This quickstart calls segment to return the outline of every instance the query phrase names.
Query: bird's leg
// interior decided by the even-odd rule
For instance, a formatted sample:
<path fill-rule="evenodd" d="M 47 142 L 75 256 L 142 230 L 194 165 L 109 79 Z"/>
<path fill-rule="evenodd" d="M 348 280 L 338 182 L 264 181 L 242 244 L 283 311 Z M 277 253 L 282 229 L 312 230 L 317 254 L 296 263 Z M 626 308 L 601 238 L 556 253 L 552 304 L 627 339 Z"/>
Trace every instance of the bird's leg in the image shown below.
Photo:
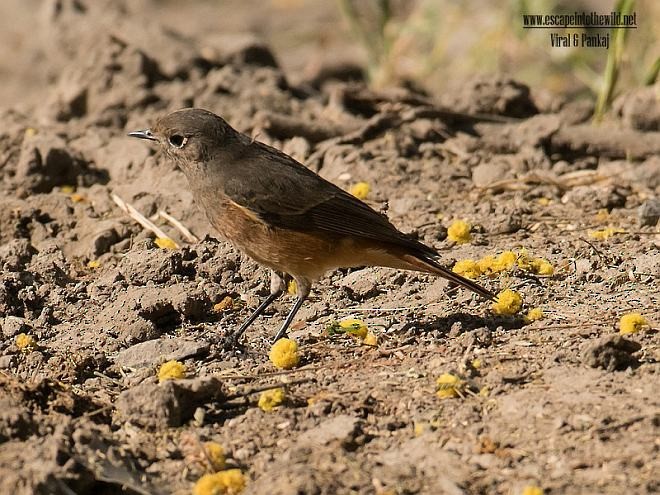
<path fill-rule="evenodd" d="M 300 308 L 309 295 L 311 288 L 311 281 L 305 278 L 299 277 L 294 277 L 297 287 L 297 300 L 287 316 L 283 324 L 272 341 L 275 342 L 284 336 L 285 336 L 288 328 L 292 322 Z"/>
<path fill-rule="evenodd" d="M 242 335 L 246 330 L 272 303 L 275 300 L 284 292 L 286 285 L 283 275 L 275 271 L 271 270 L 271 280 L 270 293 L 267 297 L 238 329 L 227 337 L 226 341 L 227 347 L 233 347 L 238 341 Z"/>

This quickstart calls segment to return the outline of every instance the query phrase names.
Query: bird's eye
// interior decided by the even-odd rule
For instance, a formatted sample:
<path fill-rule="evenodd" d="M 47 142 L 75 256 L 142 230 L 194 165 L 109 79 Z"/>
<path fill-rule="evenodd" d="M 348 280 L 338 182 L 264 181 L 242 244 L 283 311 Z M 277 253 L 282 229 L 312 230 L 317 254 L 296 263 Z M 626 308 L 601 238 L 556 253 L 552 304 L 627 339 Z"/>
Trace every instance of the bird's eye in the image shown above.
<path fill-rule="evenodd" d="M 172 146 L 177 148 L 181 148 L 186 144 L 187 140 L 187 138 L 183 136 L 178 134 L 174 134 L 169 137 L 169 142 Z"/>

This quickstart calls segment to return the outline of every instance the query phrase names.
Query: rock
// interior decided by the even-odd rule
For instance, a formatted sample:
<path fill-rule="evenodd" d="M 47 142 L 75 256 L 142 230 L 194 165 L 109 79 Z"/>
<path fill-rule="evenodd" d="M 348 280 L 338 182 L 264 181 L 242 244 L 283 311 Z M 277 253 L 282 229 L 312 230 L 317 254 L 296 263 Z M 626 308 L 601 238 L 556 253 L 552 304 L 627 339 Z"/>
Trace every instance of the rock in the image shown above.
<path fill-rule="evenodd" d="M 628 340 L 619 335 L 608 335 L 599 339 L 594 342 L 588 343 L 584 346 L 582 357 L 584 364 L 596 368 L 601 368 L 607 371 L 623 370 L 630 366 L 638 365 L 638 361 L 632 354 L 640 350 L 641 346 L 639 343 Z"/>
<path fill-rule="evenodd" d="M 640 225 L 643 226 L 656 226 L 660 217 L 660 200 L 657 198 L 653 198 L 647 200 L 638 208 L 637 213 Z"/>
<path fill-rule="evenodd" d="M 358 417 L 347 415 L 341 415 L 325 421 L 318 426 L 304 432 L 298 438 L 299 445 L 325 445 L 334 442 L 340 443 L 343 447 L 347 447 L 354 443 L 357 436 L 361 434 L 362 421 Z"/>
<path fill-rule="evenodd" d="M 226 399 L 227 395 L 222 383 L 217 377 L 204 377 L 191 379 L 169 380 L 159 384 L 155 383 L 143 383 L 121 393 L 116 402 L 116 407 L 120 422 L 127 421 L 140 426 L 154 429 L 179 426 L 192 418 L 196 408 L 210 402 L 220 402 Z"/>
<path fill-rule="evenodd" d="M 205 353 L 209 350 L 209 343 L 204 341 L 197 341 L 189 339 L 179 338 L 172 339 L 156 339 L 140 343 L 119 352 L 115 358 L 115 363 L 120 366 L 132 368 L 137 368 L 153 366 L 163 360 L 167 361 L 172 360 L 179 360 Z"/>

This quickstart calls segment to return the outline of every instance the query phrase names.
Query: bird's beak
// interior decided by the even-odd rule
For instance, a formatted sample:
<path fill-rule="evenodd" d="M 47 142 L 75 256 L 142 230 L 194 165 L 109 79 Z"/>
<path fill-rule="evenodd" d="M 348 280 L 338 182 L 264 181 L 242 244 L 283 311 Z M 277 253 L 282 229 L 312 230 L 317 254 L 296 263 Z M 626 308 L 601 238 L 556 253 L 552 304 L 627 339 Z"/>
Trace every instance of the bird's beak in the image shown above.
<path fill-rule="evenodd" d="M 157 141 L 157 138 L 155 137 L 150 129 L 144 129 L 146 130 L 142 130 L 130 132 L 129 131 L 128 136 L 129 136 L 137 138 L 155 141 Z"/>

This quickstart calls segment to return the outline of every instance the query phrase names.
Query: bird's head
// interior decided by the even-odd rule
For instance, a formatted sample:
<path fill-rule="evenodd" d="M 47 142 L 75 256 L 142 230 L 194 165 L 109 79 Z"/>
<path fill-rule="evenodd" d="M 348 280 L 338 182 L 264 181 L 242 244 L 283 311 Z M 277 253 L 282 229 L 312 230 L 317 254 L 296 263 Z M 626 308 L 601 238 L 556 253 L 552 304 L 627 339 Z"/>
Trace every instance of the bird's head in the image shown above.
<path fill-rule="evenodd" d="M 139 131 L 129 132 L 129 136 L 158 142 L 167 155 L 185 170 L 190 167 L 208 160 L 212 157 L 219 147 L 221 147 L 232 130 L 230 126 L 220 117 L 211 112 L 201 109 L 189 108 L 173 112 L 159 119 L 151 128 Z"/>

